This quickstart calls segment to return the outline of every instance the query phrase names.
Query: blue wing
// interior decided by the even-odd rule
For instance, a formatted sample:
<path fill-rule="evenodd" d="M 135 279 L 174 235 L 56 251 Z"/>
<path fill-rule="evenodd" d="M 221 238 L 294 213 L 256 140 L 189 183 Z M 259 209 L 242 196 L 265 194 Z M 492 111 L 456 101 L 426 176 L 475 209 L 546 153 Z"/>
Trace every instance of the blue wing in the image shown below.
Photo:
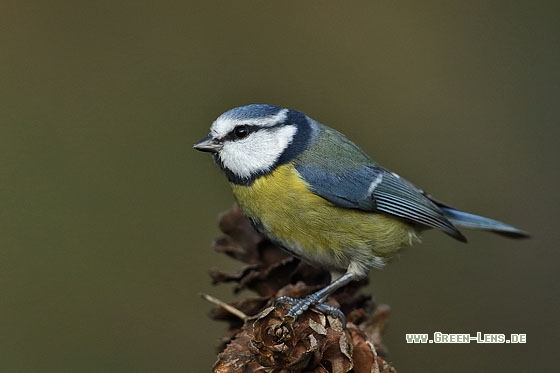
<path fill-rule="evenodd" d="M 387 214 L 418 224 L 440 229 L 446 233 L 461 241 L 467 240 L 458 229 L 448 220 L 439 206 L 426 195 L 423 191 L 397 175 L 379 166 L 373 165 L 362 165 L 340 173 L 334 172 L 313 166 L 296 164 L 296 169 L 304 180 L 311 186 L 313 192 L 337 206 Z"/>

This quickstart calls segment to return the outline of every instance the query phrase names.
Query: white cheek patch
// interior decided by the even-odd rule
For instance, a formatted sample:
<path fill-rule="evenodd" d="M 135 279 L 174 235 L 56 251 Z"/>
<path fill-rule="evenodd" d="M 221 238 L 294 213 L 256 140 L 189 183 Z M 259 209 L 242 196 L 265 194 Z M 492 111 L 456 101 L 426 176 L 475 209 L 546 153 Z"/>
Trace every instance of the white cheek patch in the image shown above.
<path fill-rule="evenodd" d="M 257 173 L 271 168 L 292 141 L 297 131 L 296 127 L 292 125 L 270 128 L 264 128 L 253 133 L 243 140 L 231 141 L 226 142 L 219 154 L 220 159 L 223 165 L 239 177 L 244 178 L 248 178 Z"/>

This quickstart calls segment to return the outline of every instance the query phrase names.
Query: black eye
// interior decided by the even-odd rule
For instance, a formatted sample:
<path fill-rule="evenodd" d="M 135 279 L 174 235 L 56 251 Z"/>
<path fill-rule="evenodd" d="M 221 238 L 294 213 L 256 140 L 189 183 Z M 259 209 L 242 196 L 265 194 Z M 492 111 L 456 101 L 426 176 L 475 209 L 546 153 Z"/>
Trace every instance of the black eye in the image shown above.
<path fill-rule="evenodd" d="M 241 125 L 234 128 L 233 132 L 236 138 L 241 139 L 247 137 L 249 134 L 249 130 L 246 125 Z"/>

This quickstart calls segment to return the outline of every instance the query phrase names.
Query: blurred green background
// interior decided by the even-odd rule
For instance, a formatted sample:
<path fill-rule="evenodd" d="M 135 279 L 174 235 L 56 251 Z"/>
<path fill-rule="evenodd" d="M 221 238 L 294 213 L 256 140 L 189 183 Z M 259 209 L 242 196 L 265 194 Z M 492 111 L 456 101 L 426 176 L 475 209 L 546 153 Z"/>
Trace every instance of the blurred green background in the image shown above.
<path fill-rule="evenodd" d="M 239 265 L 213 252 L 210 242 L 219 235 L 216 215 L 234 203 L 227 183 L 208 156 L 191 150 L 194 142 L 207 134 L 211 122 L 226 109 L 249 103 L 270 103 L 302 110 L 315 119 L 344 132 L 381 163 L 454 206 L 504 220 L 534 233 L 533 240 L 514 241 L 483 233 L 469 231 L 470 245 L 463 245 L 438 232 L 427 232 L 424 244 L 408 250 L 383 271 L 372 272 L 370 292 L 393 309 L 385 341 L 393 363 L 400 372 L 455 371 L 551 371 L 559 335 L 560 290 L 558 264 L 560 73 L 560 35 L 558 2 L 407 1 L 397 2 L 264 2 L 94 1 L 3 1 L 0 10 L 0 372 L 65 372 L 208 371 L 215 359 L 214 347 L 226 327 L 207 318 L 211 306 L 198 297 L 202 291 L 229 301 L 235 298 L 228 286 L 212 287 L 206 270 L 213 266 L 232 271 Z M 405 333 L 436 333 L 527 333 L 527 345 L 406 345 Z"/>

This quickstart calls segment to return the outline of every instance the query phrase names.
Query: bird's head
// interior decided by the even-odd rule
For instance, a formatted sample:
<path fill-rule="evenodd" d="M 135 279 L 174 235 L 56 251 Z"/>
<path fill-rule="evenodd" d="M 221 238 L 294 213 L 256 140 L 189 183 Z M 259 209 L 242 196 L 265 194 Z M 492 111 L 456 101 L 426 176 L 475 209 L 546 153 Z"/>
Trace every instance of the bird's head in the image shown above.
<path fill-rule="evenodd" d="M 269 173 L 279 165 L 288 162 L 303 152 L 307 147 L 312 137 L 312 121 L 301 112 L 265 104 L 253 104 L 229 110 L 218 117 L 211 126 L 210 134 L 195 144 L 193 149 L 212 153 L 216 162 L 232 182 L 247 183 L 262 175 Z"/>

